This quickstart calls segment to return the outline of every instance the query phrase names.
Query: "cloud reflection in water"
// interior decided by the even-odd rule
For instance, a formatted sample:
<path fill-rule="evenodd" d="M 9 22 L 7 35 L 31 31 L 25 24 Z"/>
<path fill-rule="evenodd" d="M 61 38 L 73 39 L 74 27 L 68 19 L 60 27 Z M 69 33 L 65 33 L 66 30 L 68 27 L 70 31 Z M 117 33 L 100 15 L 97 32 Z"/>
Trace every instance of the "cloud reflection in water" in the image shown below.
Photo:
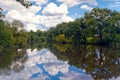
<path fill-rule="evenodd" d="M 34 50 L 28 49 L 26 51 L 29 57 L 27 62 L 24 65 L 24 69 L 17 73 L 11 71 L 11 74 L 10 75 L 6 75 L 4 74 L 0 75 L 0 80 L 93 80 L 91 76 L 86 74 L 83 74 L 84 71 L 81 69 L 77 69 L 80 71 L 77 71 L 71 68 L 73 67 L 68 64 L 68 61 L 65 62 L 57 59 L 58 58 L 47 49 L 43 49 L 39 51 L 38 51 L 36 47 Z"/>

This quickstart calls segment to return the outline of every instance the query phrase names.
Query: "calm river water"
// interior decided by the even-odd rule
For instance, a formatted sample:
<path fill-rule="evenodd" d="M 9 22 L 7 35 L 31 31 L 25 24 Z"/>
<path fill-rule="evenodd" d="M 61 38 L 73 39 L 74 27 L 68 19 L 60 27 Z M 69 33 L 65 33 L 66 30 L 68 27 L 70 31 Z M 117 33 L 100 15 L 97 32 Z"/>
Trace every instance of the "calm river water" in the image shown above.
<path fill-rule="evenodd" d="M 118 48 L 110 48 L 102 46 L 82 45 L 78 46 L 69 44 L 63 44 L 65 45 L 59 44 L 55 44 L 40 48 L 42 47 L 35 48 L 19 49 L 16 51 L 13 49 L 6 49 L 0 52 L 0 80 L 120 80 L 120 49 Z"/>

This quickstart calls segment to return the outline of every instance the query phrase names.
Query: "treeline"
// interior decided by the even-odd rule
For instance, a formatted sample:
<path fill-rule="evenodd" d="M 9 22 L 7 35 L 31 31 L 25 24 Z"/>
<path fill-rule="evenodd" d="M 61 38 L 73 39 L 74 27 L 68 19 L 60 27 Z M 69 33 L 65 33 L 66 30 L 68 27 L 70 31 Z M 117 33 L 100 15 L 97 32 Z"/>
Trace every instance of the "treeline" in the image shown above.
<path fill-rule="evenodd" d="M 38 30 L 35 32 L 32 31 L 28 32 L 28 34 L 27 47 L 33 48 L 34 47 L 38 47 L 38 48 L 46 44 L 47 43 L 46 40 L 46 32 L 44 31 Z"/>
<path fill-rule="evenodd" d="M 79 18 L 72 22 L 67 23 L 63 22 L 64 23 L 58 24 L 55 28 L 51 28 L 47 31 L 41 31 L 39 30 L 35 32 L 31 31 L 30 32 L 26 32 L 23 28 L 23 24 L 19 21 L 15 20 L 12 22 L 7 22 L 2 20 L 2 16 L 3 16 L 1 12 L 0 13 L 0 48 L 5 47 L 17 46 L 18 47 L 24 47 L 29 44 L 31 45 L 35 43 L 37 44 L 40 43 L 47 43 L 45 42 L 52 43 L 64 43 L 81 44 L 100 44 L 104 45 L 115 44 L 119 44 L 120 42 L 120 12 L 114 11 L 110 11 L 112 10 L 106 9 L 95 8 L 90 12 L 85 13 L 84 17 Z M 38 44 L 37 46 L 39 46 Z"/>
<path fill-rule="evenodd" d="M 116 11 L 112 11 L 108 9 L 93 8 L 91 12 L 89 12 L 85 13 L 84 17 L 77 19 L 75 21 L 67 23 L 64 22 L 60 24 L 58 24 L 56 28 L 52 28 L 47 31 L 47 41 L 50 42 L 67 43 L 82 44 L 80 43 L 85 44 L 100 44 L 105 45 L 112 44 L 116 44 L 120 43 L 120 13 Z"/>
<path fill-rule="evenodd" d="M 27 42 L 28 37 L 28 33 L 23 29 L 23 24 L 21 22 L 17 21 L 16 20 L 10 23 L 6 22 L 1 20 L 0 23 L 0 48 L 11 47 L 15 46 L 18 47 L 25 47 Z"/>
<path fill-rule="evenodd" d="M 39 30 L 38 30 L 35 32 L 32 31 L 28 32 L 29 37 L 28 38 L 28 43 L 36 43 L 34 42 L 39 43 L 46 42 L 46 32 Z"/>
<path fill-rule="evenodd" d="M 20 22 L 16 20 L 12 22 L 9 22 L 3 21 L 1 19 L 0 24 L 0 48 L 11 47 L 15 47 L 19 48 L 26 47 L 28 45 L 32 45 L 36 43 L 38 44 L 41 43 L 46 42 L 46 33 L 43 31 L 37 30 L 37 32 L 29 31 L 31 32 L 26 32 L 23 28 L 23 24 Z"/>
<path fill-rule="evenodd" d="M 31 32 L 26 32 L 23 27 L 25 26 L 20 22 L 21 21 L 15 20 L 11 22 L 8 22 L 4 20 L 5 15 L 3 14 L 2 13 L 3 9 L 0 8 L 0 51 L 2 48 L 15 47 L 20 48 L 27 47 L 28 45 L 30 46 L 36 43 L 36 44 L 46 42 L 46 33 L 43 31 L 37 30 L 37 32 L 29 31 Z"/>

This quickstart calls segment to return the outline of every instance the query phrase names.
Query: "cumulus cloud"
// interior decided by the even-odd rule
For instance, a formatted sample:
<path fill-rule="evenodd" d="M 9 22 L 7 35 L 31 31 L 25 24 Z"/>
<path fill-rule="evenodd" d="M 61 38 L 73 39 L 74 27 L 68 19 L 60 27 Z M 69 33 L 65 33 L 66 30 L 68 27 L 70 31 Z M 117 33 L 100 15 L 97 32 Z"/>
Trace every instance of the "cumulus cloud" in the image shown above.
<path fill-rule="evenodd" d="M 31 30 L 35 32 L 37 31 L 37 26 L 33 24 L 27 24 L 25 27 L 25 28 L 27 31 L 31 31 Z"/>
<path fill-rule="evenodd" d="M 89 3 L 91 5 L 97 5 L 97 4 L 96 0 L 58 0 L 56 1 L 64 3 L 68 5 L 68 7 L 72 7 L 83 3 Z"/>
<path fill-rule="evenodd" d="M 83 5 L 79 8 L 87 10 L 92 10 L 93 8 L 87 5 Z"/>
<path fill-rule="evenodd" d="M 54 27 L 58 24 L 62 22 L 68 22 L 74 20 L 71 17 L 67 16 L 68 12 L 68 9 L 66 5 L 64 4 L 60 4 L 62 5 L 58 6 L 54 3 L 51 3 L 47 4 L 48 0 L 28 0 L 31 2 L 36 2 L 37 5 L 32 5 L 31 7 L 27 8 L 26 8 L 20 4 L 21 3 L 14 1 L 16 0 L 0 0 L 0 5 L 1 3 L 0 7 L 2 7 L 6 12 L 7 10 L 6 16 L 6 20 L 10 21 L 14 20 L 18 20 L 24 23 L 25 26 L 23 27 L 28 31 L 32 30 L 34 31 L 38 30 L 36 29 L 46 30 L 50 28 L 50 27 Z M 40 14 L 38 14 L 42 8 L 43 8 L 42 15 Z M 44 5 L 45 4 L 47 5 L 44 9 L 42 5 Z"/>
<path fill-rule="evenodd" d="M 34 6 L 34 5 L 25 10 L 28 12 L 34 13 L 34 14 L 38 12 L 40 9 L 41 11 L 41 6 Z"/>
<path fill-rule="evenodd" d="M 38 17 L 42 17 L 38 19 L 40 20 L 42 25 L 46 27 L 46 28 L 55 27 L 58 23 L 65 22 L 73 21 L 74 20 L 70 17 L 65 15 L 58 15 L 60 16 L 56 15 L 57 16 L 40 16 Z"/>
<path fill-rule="evenodd" d="M 72 7 L 79 4 L 86 3 L 92 4 L 95 5 L 97 4 L 95 0 L 58 0 L 56 1 L 61 2 L 63 3 L 58 6 L 54 3 L 49 3 L 48 5 L 48 0 L 29 0 L 30 2 L 34 2 L 38 5 L 32 5 L 31 7 L 27 8 L 26 8 L 20 4 L 21 3 L 14 1 L 16 0 L 0 0 L 0 7 L 2 7 L 6 12 L 7 10 L 6 16 L 6 20 L 10 21 L 15 20 L 19 20 L 25 24 L 24 28 L 28 31 L 32 30 L 35 31 L 38 29 L 45 30 L 49 29 L 50 27 L 54 27 L 58 24 L 64 22 L 74 21 L 73 20 L 70 16 L 68 16 L 69 11 L 68 13 L 68 8 L 71 7 Z M 89 11 L 91 7 L 87 6 L 80 6 L 85 9 L 89 9 Z M 45 7 L 41 6 L 45 4 L 46 5 Z M 38 14 L 38 13 L 42 13 L 43 14 Z"/>
<path fill-rule="evenodd" d="M 58 6 L 54 3 L 49 3 L 43 10 L 42 12 L 43 16 L 41 17 L 44 17 L 39 19 L 44 19 L 39 21 L 45 21 L 44 24 L 44 26 L 48 27 L 46 28 L 55 27 L 58 23 L 65 22 L 73 21 L 73 19 L 71 17 L 67 16 L 68 12 L 68 10 L 67 5 L 63 4 L 62 4 L 59 6 Z"/>
<path fill-rule="evenodd" d="M 14 0 L 0 0 L 0 7 L 2 7 L 4 11 L 5 10 L 9 10 L 7 11 L 12 10 L 19 10 L 21 12 L 25 11 L 27 9 L 19 3 Z"/>
<path fill-rule="evenodd" d="M 11 20 L 12 18 L 12 20 L 15 19 L 19 19 L 17 20 L 21 19 L 20 15 L 21 17 L 21 13 L 18 13 L 20 12 L 16 10 L 12 10 L 10 11 L 6 14 L 6 17 Z"/>
<path fill-rule="evenodd" d="M 49 16 L 50 14 L 50 16 L 53 15 L 53 16 L 58 15 L 64 15 L 68 14 L 68 9 L 66 5 L 64 4 L 60 5 L 59 7 L 54 3 L 49 3 L 47 6 L 47 8 L 46 6 L 42 12 L 44 16 L 45 15 Z"/>
<path fill-rule="evenodd" d="M 39 19 L 35 17 L 37 16 L 33 13 L 35 12 L 31 12 L 29 11 L 25 13 L 24 14 L 20 12 L 17 10 L 10 10 L 6 15 L 6 20 L 10 21 L 14 20 L 18 20 L 24 23 L 25 26 L 23 27 L 28 31 L 32 30 L 35 31 L 37 30 L 37 25 L 39 25 Z"/>

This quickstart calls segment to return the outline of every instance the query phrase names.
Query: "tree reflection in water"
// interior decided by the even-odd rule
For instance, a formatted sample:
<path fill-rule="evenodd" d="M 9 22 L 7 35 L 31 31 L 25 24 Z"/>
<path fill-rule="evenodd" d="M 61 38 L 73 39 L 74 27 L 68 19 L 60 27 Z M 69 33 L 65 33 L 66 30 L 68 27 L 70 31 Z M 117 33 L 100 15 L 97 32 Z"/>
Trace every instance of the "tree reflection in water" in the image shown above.
<path fill-rule="evenodd" d="M 26 68 L 28 73 L 27 75 L 31 75 L 34 74 L 30 72 L 34 71 L 35 71 L 34 73 L 38 72 L 38 71 L 42 69 L 37 67 L 37 65 L 33 66 L 34 67 L 30 66 L 31 59 L 39 62 L 34 62 L 33 60 L 33 63 L 39 63 L 40 65 L 40 62 L 43 63 L 41 59 L 43 58 L 43 60 L 48 60 L 49 63 L 49 55 L 46 59 L 47 53 L 46 56 L 44 52 L 39 53 L 39 52 L 42 48 L 47 47 L 54 55 L 52 55 L 51 59 L 53 59 L 53 57 L 59 62 L 57 59 L 64 61 L 68 61 L 69 65 L 74 66 L 81 69 L 81 68 L 86 71 L 86 73 L 91 75 L 95 80 L 105 80 L 103 79 L 107 80 L 113 78 L 113 77 L 116 78 L 119 76 L 120 76 L 120 50 L 119 48 L 111 47 L 98 46 L 88 45 L 78 45 L 80 46 L 69 44 L 50 44 L 47 46 L 40 46 L 40 44 L 38 48 L 35 48 L 35 51 L 31 49 L 27 49 L 28 52 L 30 52 L 32 51 L 34 54 L 26 54 L 25 49 L 19 50 L 17 52 L 17 49 L 4 49 L 0 51 L 0 75 L 4 74 L 6 75 L 10 75 L 12 71 L 13 72 L 19 72 L 23 70 L 25 65 L 24 66 L 24 62 L 27 66 Z M 46 64 L 46 69 L 50 69 L 51 70 L 50 66 L 47 66 Z M 37 50 L 38 52 L 35 56 L 35 53 Z M 24 74 L 21 72 L 23 75 L 21 75 L 25 77 Z M 55 55 L 57 56 L 57 58 L 54 56 Z M 50 55 L 52 54 L 50 53 L 49 53 Z M 28 58 L 29 55 L 29 60 Z M 15 74 L 18 75 L 20 74 Z M 38 50 L 39 48 L 40 50 Z M 59 71 L 58 69 L 57 71 Z M 31 70 L 32 68 L 32 71 Z"/>
<path fill-rule="evenodd" d="M 66 61 L 68 60 L 70 65 L 77 66 L 75 67 L 81 68 L 87 71 L 85 72 L 92 75 L 92 77 L 96 80 L 107 79 L 114 78 L 112 77 L 117 78 L 119 75 L 120 77 L 120 50 L 119 48 L 115 48 L 114 46 L 114 48 L 101 46 L 85 45 L 79 45 L 79 46 L 68 44 L 52 44 L 54 45 L 50 45 L 50 47 L 48 47 L 54 55 L 56 55 L 58 59 Z"/>
<path fill-rule="evenodd" d="M 24 49 L 21 49 L 20 51 L 20 48 L 17 52 L 17 49 L 13 48 L 5 48 L 7 49 L 2 49 L 0 52 L 0 75 L 3 74 L 9 75 L 11 71 L 18 72 L 22 70 L 24 66 L 23 67 L 23 63 L 25 63 L 27 61 L 28 57 Z"/>

